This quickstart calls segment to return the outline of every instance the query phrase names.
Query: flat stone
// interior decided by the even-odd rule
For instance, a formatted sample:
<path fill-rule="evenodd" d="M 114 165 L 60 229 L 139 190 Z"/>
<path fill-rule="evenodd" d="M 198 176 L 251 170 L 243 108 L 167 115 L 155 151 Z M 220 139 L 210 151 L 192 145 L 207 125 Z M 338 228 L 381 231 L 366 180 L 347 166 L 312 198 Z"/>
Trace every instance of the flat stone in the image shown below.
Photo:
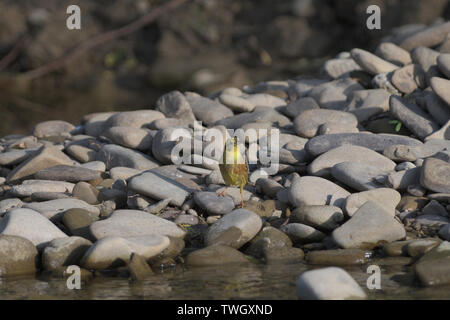
<path fill-rule="evenodd" d="M 311 162 L 307 169 L 309 174 L 317 176 L 327 177 L 331 175 L 331 168 L 335 165 L 342 162 L 354 162 L 369 165 L 385 172 L 394 171 L 396 164 L 391 160 L 370 149 L 364 147 L 348 145 L 344 145 L 330 150 L 321 155 Z"/>
<path fill-rule="evenodd" d="M 227 214 L 221 218 L 211 225 L 205 237 L 205 243 L 208 247 L 217 238 L 224 232 L 231 227 L 235 227 L 241 230 L 242 234 L 240 239 L 236 242 L 234 247 L 238 249 L 254 237 L 260 230 L 262 226 L 262 222 L 260 217 L 255 213 L 251 211 L 244 209 L 237 209 Z"/>
<path fill-rule="evenodd" d="M 135 210 L 115 210 L 106 220 L 96 221 L 90 225 L 90 230 L 92 234 L 96 239 L 100 239 L 109 236 L 121 237 L 125 238 L 138 236 L 151 235 L 173 236 L 179 238 L 184 238 L 185 232 L 172 222 L 143 211 Z"/>
<path fill-rule="evenodd" d="M 441 24 L 433 25 L 422 30 L 407 37 L 401 41 L 400 45 L 404 50 L 410 51 L 415 48 L 423 46 L 424 47 L 433 47 L 438 45 L 443 42 L 448 33 L 450 33 L 450 22 Z"/>
<path fill-rule="evenodd" d="M 234 248 L 222 245 L 217 245 L 196 250 L 188 254 L 186 258 L 186 263 L 188 267 L 216 266 L 228 265 L 232 264 L 239 265 L 249 263 L 244 254 Z"/>
<path fill-rule="evenodd" d="M 57 148 L 51 147 L 41 147 L 34 155 L 23 162 L 8 174 L 7 181 L 10 182 L 23 179 L 31 176 L 37 172 L 44 169 L 55 166 L 60 165 L 73 165 L 74 163 L 72 160 Z"/>
<path fill-rule="evenodd" d="M 353 91 L 360 90 L 364 89 L 358 82 L 350 78 L 344 78 L 324 83 L 314 87 L 308 92 L 308 96 L 314 98 L 321 108 L 327 109 L 338 110 L 344 110 L 347 105 L 347 98 L 351 95 Z"/>
<path fill-rule="evenodd" d="M 382 152 L 387 148 L 394 145 L 417 146 L 421 146 L 424 144 L 420 141 L 406 136 L 393 134 L 374 134 L 362 132 L 360 133 L 350 133 L 330 134 L 318 136 L 311 139 L 306 143 L 305 148 L 308 153 L 314 157 L 318 156 L 334 148 L 345 145 L 353 145 L 367 148 L 377 152 Z"/>
<path fill-rule="evenodd" d="M 100 178 L 100 172 L 98 171 L 88 169 L 77 166 L 60 165 L 51 167 L 41 170 L 34 174 L 34 179 L 47 180 L 64 181 L 71 182 L 88 181 L 95 180 Z"/>
<path fill-rule="evenodd" d="M 118 126 L 120 127 L 112 127 L 104 131 L 102 135 L 109 139 L 114 143 L 122 146 L 128 148 L 140 150 L 144 151 L 151 149 L 152 145 L 152 141 L 153 137 L 150 131 L 146 129 Z"/>
<path fill-rule="evenodd" d="M 427 47 L 419 47 L 414 49 L 411 53 L 411 58 L 412 56 L 413 63 L 420 65 L 421 68 L 425 74 L 426 78 L 426 81 L 429 85 L 431 77 L 440 77 L 441 74 L 437 65 L 437 59 L 440 53 L 436 51 Z"/>
<path fill-rule="evenodd" d="M 79 265 L 81 259 L 85 253 L 90 247 L 92 244 L 90 241 L 83 238 L 74 236 L 75 237 L 68 237 L 55 239 L 50 242 L 45 248 L 42 254 L 42 265 L 45 270 L 54 270 L 62 266 Z"/>
<path fill-rule="evenodd" d="M 409 256 L 414 257 L 420 257 L 439 245 L 442 241 L 438 239 L 434 238 L 425 238 L 421 239 L 417 239 L 412 241 L 407 245 L 406 250 Z"/>
<path fill-rule="evenodd" d="M 140 255 L 145 259 L 149 259 L 156 256 L 169 246 L 170 241 L 168 237 L 154 234 L 155 235 L 148 235 L 129 237 L 124 238 L 115 236 L 111 236 L 105 237 L 99 240 L 92 245 L 82 258 L 81 263 L 82 266 L 87 269 L 106 269 L 126 265 L 130 260 L 132 253 Z"/>
<path fill-rule="evenodd" d="M 9 211 L 10 211 L 17 208 L 21 208 L 23 204 L 23 202 L 18 198 L 8 198 L 10 199 L 5 199 L 0 201 L 0 216 L 2 216 Z"/>
<path fill-rule="evenodd" d="M 310 226 L 304 224 L 298 223 L 289 223 L 281 227 L 280 230 L 287 234 L 294 244 L 303 244 L 319 242 L 325 239 L 326 235 L 320 231 Z"/>
<path fill-rule="evenodd" d="M 404 190 L 409 186 L 418 184 L 420 181 L 421 168 L 419 167 L 410 169 L 396 172 L 392 172 L 387 175 L 387 179 L 385 181 L 386 186 L 398 190 Z"/>
<path fill-rule="evenodd" d="M 245 250 L 245 254 L 252 256 L 258 259 L 263 258 L 264 254 L 264 249 L 269 248 L 275 249 L 279 249 L 283 247 L 292 247 L 292 242 L 288 236 L 283 232 L 271 226 L 263 227 L 260 232 L 251 240 L 249 242 Z"/>
<path fill-rule="evenodd" d="M 39 202 L 51 200 L 62 199 L 71 198 L 71 194 L 70 193 L 52 192 L 35 192 L 30 195 L 31 202 Z"/>
<path fill-rule="evenodd" d="M 406 240 L 402 241 L 397 241 L 385 244 L 384 244 L 382 248 L 384 253 L 389 257 L 406 256 L 408 255 L 407 250 L 407 246 L 414 240 Z"/>
<path fill-rule="evenodd" d="M 420 138 L 423 139 L 427 136 L 431 134 L 435 131 L 439 130 L 439 125 L 433 121 L 429 115 L 425 113 L 422 109 L 415 105 L 397 96 L 391 96 L 390 101 L 390 113 L 395 117 L 404 123 L 404 125 Z"/>
<path fill-rule="evenodd" d="M 118 113 L 119 112 L 100 112 L 98 113 L 93 113 L 85 115 L 82 119 L 82 123 L 84 124 L 84 130 L 87 135 L 97 137 L 102 133 L 104 129 L 103 127 L 106 121 L 109 118 L 114 115 Z"/>
<path fill-rule="evenodd" d="M 74 158 L 78 161 L 82 163 L 93 161 L 97 159 L 97 151 L 94 150 L 90 148 L 80 145 L 75 144 L 71 144 L 65 148 L 65 152 L 69 155 Z"/>
<path fill-rule="evenodd" d="M 424 214 L 419 216 L 415 219 L 415 223 L 422 226 L 439 228 L 449 223 L 450 221 L 448 218 L 439 215 L 431 214 Z"/>
<path fill-rule="evenodd" d="M 268 107 L 257 107 L 251 112 L 247 112 L 225 118 L 214 123 L 217 126 L 222 125 L 229 129 L 237 129 L 243 126 L 248 123 L 255 122 L 268 122 L 276 125 L 280 127 L 290 124 L 290 120 L 286 117 L 278 112 L 274 108 Z"/>
<path fill-rule="evenodd" d="M 184 149 L 184 147 L 191 152 L 192 137 L 192 133 L 188 129 L 184 128 L 167 128 L 158 131 L 155 136 L 153 140 L 152 149 L 152 153 L 155 158 L 162 163 L 167 164 L 171 164 L 183 159 L 179 156 L 175 159 L 175 155 L 172 153 L 175 147 Z M 182 141 L 177 141 L 182 138 Z"/>
<path fill-rule="evenodd" d="M 448 78 L 450 78 L 450 54 L 446 53 L 442 53 L 437 57 L 438 66 L 441 72 Z"/>
<path fill-rule="evenodd" d="M 271 94 L 260 92 L 261 93 L 256 93 L 245 95 L 244 94 L 245 99 L 254 105 L 260 107 L 278 108 L 279 107 L 285 106 L 286 104 L 285 100 L 277 96 Z"/>
<path fill-rule="evenodd" d="M 249 100 L 242 97 L 228 94 L 224 93 L 222 93 L 219 97 L 219 101 L 224 105 L 236 112 L 251 112 L 255 108 L 255 104 Z"/>
<path fill-rule="evenodd" d="M 363 299 L 367 298 L 366 294 L 362 288 L 358 284 L 345 270 L 335 267 L 329 267 L 325 268 L 307 271 L 301 274 L 297 281 L 297 294 L 300 299 L 305 300 L 335 300 L 358 299 Z"/>
<path fill-rule="evenodd" d="M 0 165 L 5 166 L 10 166 L 17 165 L 26 160 L 36 153 L 37 149 L 25 149 L 21 150 L 12 150 L 0 153 Z"/>
<path fill-rule="evenodd" d="M 315 228 L 328 231 L 333 230 L 339 226 L 342 221 L 343 223 L 344 217 L 342 211 L 339 207 L 333 206 L 303 206 L 295 209 L 291 214 L 288 221 L 295 223 L 300 223 L 308 225 Z"/>
<path fill-rule="evenodd" d="M 306 260 L 308 264 L 316 265 L 333 266 L 359 265 L 366 264 L 367 260 L 368 253 L 366 251 L 358 249 L 339 249 L 335 250 L 318 250 L 309 252 L 306 256 Z"/>
<path fill-rule="evenodd" d="M 433 90 L 447 105 L 448 106 L 450 106 L 450 93 L 449 95 L 450 87 L 450 80 L 441 78 L 439 77 L 432 77 L 430 81 L 431 86 Z"/>
<path fill-rule="evenodd" d="M 62 136 L 69 136 L 75 130 L 75 126 L 65 121 L 59 120 L 51 120 L 49 121 L 41 122 L 36 125 L 33 129 L 33 135 L 39 138 L 43 139 L 51 137 Z"/>
<path fill-rule="evenodd" d="M 400 66 L 410 64 L 412 61 L 409 52 L 391 42 L 383 42 L 379 44 L 376 50 L 376 55 L 387 61 Z"/>
<path fill-rule="evenodd" d="M 355 62 L 360 65 L 362 69 L 369 73 L 373 75 L 378 75 L 376 74 L 391 72 L 398 68 L 398 66 L 382 59 L 371 53 L 367 51 L 357 48 L 350 51 L 352 57 Z"/>
<path fill-rule="evenodd" d="M 357 210 L 364 204 L 368 201 L 372 201 L 376 203 L 382 207 L 393 216 L 395 215 L 395 209 L 401 200 L 401 196 L 399 192 L 393 189 L 389 188 L 380 188 L 376 189 L 352 194 L 346 199 L 345 206 L 345 211 L 348 216 L 352 217 Z"/>
<path fill-rule="evenodd" d="M 103 130 L 113 127 L 129 127 L 140 128 L 144 127 L 148 125 L 155 120 L 165 118 L 164 114 L 158 111 L 152 110 L 137 110 L 135 111 L 131 111 L 119 112 L 111 116 L 107 119 L 103 125 Z"/>
<path fill-rule="evenodd" d="M 46 201 L 42 202 L 38 202 L 24 203 L 23 208 L 27 208 L 31 209 L 40 213 L 45 217 L 49 219 L 59 220 L 66 211 L 70 209 L 77 208 L 86 210 L 98 216 L 100 214 L 100 210 L 96 207 L 89 204 L 81 200 L 72 198 L 65 199 L 59 199 Z"/>
<path fill-rule="evenodd" d="M 274 180 L 269 178 L 259 178 L 256 182 L 256 184 L 257 190 L 261 190 L 264 194 L 271 198 L 275 198 L 277 194 L 279 191 L 284 189 L 284 187 Z"/>
<path fill-rule="evenodd" d="M 445 217 L 448 215 L 447 211 L 444 206 L 439 203 L 439 202 L 435 200 L 431 200 L 422 210 L 422 214 L 433 214 L 440 215 Z"/>
<path fill-rule="evenodd" d="M 133 177 L 129 181 L 128 187 L 136 192 L 150 197 L 157 200 L 163 200 L 169 198 L 171 199 L 170 203 L 176 206 L 181 206 L 190 194 L 190 190 L 185 186 L 175 180 L 154 172 L 149 171 Z"/>
<path fill-rule="evenodd" d="M 383 89 L 371 89 L 369 90 L 361 90 L 353 91 L 350 97 L 350 101 L 347 107 L 344 111 L 349 112 L 355 115 L 359 122 L 366 121 L 371 117 L 378 114 L 389 111 L 389 101 L 390 93 Z"/>
<path fill-rule="evenodd" d="M 291 102 L 287 105 L 284 111 L 285 114 L 292 118 L 296 117 L 302 113 L 307 110 L 315 109 L 319 109 L 319 105 L 317 103 L 313 98 L 309 97 L 305 97 L 298 99 Z"/>
<path fill-rule="evenodd" d="M 104 163 L 100 161 L 91 161 L 81 164 L 80 165 L 81 168 L 87 169 L 100 172 L 104 172 L 106 171 L 106 167 Z"/>
<path fill-rule="evenodd" d="M 351 58 L 346 58 L 342 59 L 331 59 L 326 61 L 323 67 L 324 70 L 326 74 L 330 77 L 334 79 L 340 78 L 344 76 L 347 76 L 350 72 L 358 70 L 362 70 L 360 66 Z"/>
<path fill-rule="evenodd" d="M 9 191 L 11 196 L 22 197 L 30 197 L 33 193 L 42 192 L 70 193 L 71 193 L 74 187 L 74 184 L 67 182 L 61 181 L 39 180 L 26 180 L 21 183 L 23 184 L 13 186 Z"/>
<path fill-rule="evenodd" d="M 319 130 L 319 127 L 326 124 L 333 124 L 338 123 L 342 126 L 350 128 L 356 128 L 358 121 L 356 117 L 350 113 L 336 110 L 314 109 L 303 111 L 299 116 L 294 119 L 294 127 L 295 131 L 299 136 L 307 138 L 311 138 L 317 135 Z"/>
<path fill-rule="evenodd" d="M 299 207 L 305 205 L 334 205 L 343 208 L 346 198 L 351 194 L 341 187 L 323 178 L 310 176 L 305 176 L 294 180 L 289 190 L 289 200 L 294 207 Z"/>
<path fill-rule="evenodd" d="M 376 244 L 382 241 L 392 242 L 404 238 L 406 234 L 403 225 L 398 222 L 393 216 L 382 207 L 371 201 L 368 201 L 355 212 L 351 219 L 338 228 L 333 231 L 332 236 L 333 241 L 341 247 L 344 248 L 360 248 L 372 244 Z"/>
<path fill-rule="evenodd" d="M 374 189 L 379 188 L 385 185 L 377 179 L 381 178 L 384 182 L 387 171 L 382 170 L 377 167 L 363 163 L 346 161 L 338 163 L 331 168 L 331 172 L 332 176 L 340 182 L 358 191 L 365 191 Z"/>
<path fill-rule="evenodd" d="M 107 170 L 116 167 L 128 167 L 133 169 L 142 170 L 147 170 L 155 168 L 159 166 L 158 162 L 154 159 L 149 156 L 142 153 L 138 151 L 112 144 L 107 144 L 102 147 L 97 156 L 97 160 L 104 162 L 106 166 Z"/>
<path fill-rule="evenodd" d="M 115 167 L 110 169 L 110 175 L 113 180 L 127 180 L 132 177 L 142 173 L 142 170 L 124 167 Z"/>
<path fill-rule="evenodd" d="M 430 286 L 445 285 L 450 284 L 450 274 L 448 271 L 450 268 L 450 244 L 448 241 L 444 241 L 438 246 L 433 249 L 420 258 L 414 265 L 414 271 L 417 277 L 422 284 L 426 286 Z"/>
<path fill-rule="evenodd" d="M 439 159 L 433 158 L 427 158 L 424 162 L 422 168 L 420 178 L 420 182 L 422 186 L 432 191 L 437 192 L 446 193 L 450 193 L 450 163 L 444 161 Z"/>
<path fill-rule="evenodd" d="M 198 192 L 194 194 L 194 200 L 198 206 L 207 211 L 209 215 L 222 215 L 226 214 L 230 212 L 234 209 L 234 201 L 229 197 L 222 197 L 218 196 L 215 192 Z"/>
<path fill-rule="evenodd" d="M 59 229 L 50 221 L 38 212 L 30 209 L 20 208 L 22 209 L 15 209 L 7 213 L 0 222 L 0 235 L 8 235 L 21 237 L 30 240 L 39 249 L 45 247 L 48 243 L 54 239 L 67 237 L 68 236 Z"/>
<path fill-rule="evenodd" d="M 30 241 L 19 236 L 7 235 L 0 235 L 0 278 L 30 274 L 34 274 L 36 271 L 36 262 L 38 259 L 38 252 L 34 244 Z"/>
<path fill-rule="evenodd" d="M 202 121 L 203 124 L 209 126 L 223 119 L 233 116 L 233 112 L 228 108 L 222 104 L 216 101 L 197 95 L 184 95 L 189 104 L 197 120 Z"/>

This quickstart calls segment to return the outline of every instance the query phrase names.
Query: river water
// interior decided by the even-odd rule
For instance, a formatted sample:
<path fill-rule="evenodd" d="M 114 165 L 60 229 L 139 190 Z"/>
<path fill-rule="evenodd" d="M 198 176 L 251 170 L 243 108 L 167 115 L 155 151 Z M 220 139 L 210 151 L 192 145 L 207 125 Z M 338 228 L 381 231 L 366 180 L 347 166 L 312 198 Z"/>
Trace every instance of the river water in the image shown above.
<path fill-rule="evenodd" d="M 66 285 L 66 280 L 43 276 L 8 279 L 0 279 L 0 299 L 178 299 L 182 300 L 203 299 L 297 299 L 296 292 L 296 280 L 300 274 L 311 267 L 304 264 L 274 264 L 268 265 L 257 264 L 248 266 L 212 267 L 186 269 L 181 266 L 156 272 L 154 276 L 140 282 L 132 282 L 125 278 L 100 276 L 95 277 L 87 282 L 83 282 L 81 290 L 69 290 Z M 450 286 L 445 286 L 429 288 L 422 287 L 416 283 L 411 267 L 400 264 L 373 261 L 381 267 L 381 290 L 367 290 L 370 299 L 450 299 Z M 366 283 L 370 275 L 366 271 L 369 264 L 364 266 L 344 267 L 363 288 L 367 288 Z"/>

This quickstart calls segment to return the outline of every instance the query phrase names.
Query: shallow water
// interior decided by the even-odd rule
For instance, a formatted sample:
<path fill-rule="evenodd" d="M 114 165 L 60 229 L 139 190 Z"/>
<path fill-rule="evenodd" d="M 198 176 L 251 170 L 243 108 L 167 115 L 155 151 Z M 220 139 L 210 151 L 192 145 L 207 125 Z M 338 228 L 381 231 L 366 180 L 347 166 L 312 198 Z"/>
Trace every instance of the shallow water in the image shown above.
<path fill-rule="evenodd" d="M 87 283 L 83 282 L 81 290 L 73 290 L 67 289 L 66 280 L 40 276 L 0 280 L 0 299 L 178 299 L 182 300 L 199 299 L 297 299 L 295 282 L 299 275 L 309 268 L 304 264 L 276 264 L 272 265 L 259 265 L 186 269 L 179 267 L 158 273 L 142 282 L 131 282 L 127 279 L 115 277 L 95 277 Z M 367 290 L 370 299 L 450 299 L 450 286 L 446 286 L 431 288 L 423 288 L 415 283 L 410 267 L 399 265 L 381 266 L 381 290 Z M 349 267 L 344 267 L 362 287 L 366 288 L 367 278 L 371 275 L 365 272 L 369 264 L 365 266 Z"/>

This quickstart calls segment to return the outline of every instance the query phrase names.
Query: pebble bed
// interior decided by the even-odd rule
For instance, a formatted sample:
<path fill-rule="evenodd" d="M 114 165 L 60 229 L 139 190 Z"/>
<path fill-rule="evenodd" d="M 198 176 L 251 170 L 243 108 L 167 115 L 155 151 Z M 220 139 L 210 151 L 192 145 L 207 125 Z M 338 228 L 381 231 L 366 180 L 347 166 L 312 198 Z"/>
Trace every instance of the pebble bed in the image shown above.
<path fill-rule="evenodd" d="M 313 267 L 301 273 L 296 282 L 298 299 L 366 299 L 370 290 L 357 283 L 343 267 L 393 263 L 411 267 L 415 286 L 450 286 L 450 21 L 427 27 L 405 26 L 383 41 L 373 53 L 357 48 L 342 53 L 325 63 L 319 77 L 300 77 L 286 81 L 270 81 L 242 88 L 226 88 L 207 97 L 191 92 L 173 91 L 161 96 L 153 109 L 87 114 L 77 126 L 58 119 L 37 124 L 29 135 L 10 135 L 0 139 L 0 277 L 9 278 L 20 275 L 68 276 L 67 265 L 80 266 L 83 281 L 102 275 L 118 275 L 138 281 L 157 275 L 157 270 L 179 264 L 189 270 L 201 267 L 223 268 L 256 264 L 300 264 Z M 245 206 L 241 209 L 239 187 L 227 187 L 225 198 L 218 195 L 225 187 L 218 165 L 220 159 L 202 159 L 202 153 L 192 149 L 192 154 L 201 160 L 199 165 L 172 164 L 171 151 L 177 142 L 172 135 L 175 130 L 186 129 L 198 120 L 205 128 L 230 129 L 280 129 L 279 171 L 270 175 L 262 164 L 251 164 L 248 183 L 244 191 Z"/>

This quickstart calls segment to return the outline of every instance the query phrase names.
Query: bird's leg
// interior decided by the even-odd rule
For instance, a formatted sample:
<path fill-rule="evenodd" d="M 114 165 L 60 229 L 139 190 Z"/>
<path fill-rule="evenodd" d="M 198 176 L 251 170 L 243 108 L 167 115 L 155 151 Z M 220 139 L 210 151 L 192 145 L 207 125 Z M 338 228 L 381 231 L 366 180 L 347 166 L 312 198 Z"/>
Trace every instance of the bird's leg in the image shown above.
<path fill-rule="evenodd" d="M 244 204 L 243 191 L 243 187 L 241 184 L 240 188 L 241 202 L 241 208 L 244 208 Z"/>
<path fill-rule="evenodd" d="M 223 191 L 217 194 L 217 195 L 221 197 L 225 197 L 226 195 L 226 186 Z"/>

